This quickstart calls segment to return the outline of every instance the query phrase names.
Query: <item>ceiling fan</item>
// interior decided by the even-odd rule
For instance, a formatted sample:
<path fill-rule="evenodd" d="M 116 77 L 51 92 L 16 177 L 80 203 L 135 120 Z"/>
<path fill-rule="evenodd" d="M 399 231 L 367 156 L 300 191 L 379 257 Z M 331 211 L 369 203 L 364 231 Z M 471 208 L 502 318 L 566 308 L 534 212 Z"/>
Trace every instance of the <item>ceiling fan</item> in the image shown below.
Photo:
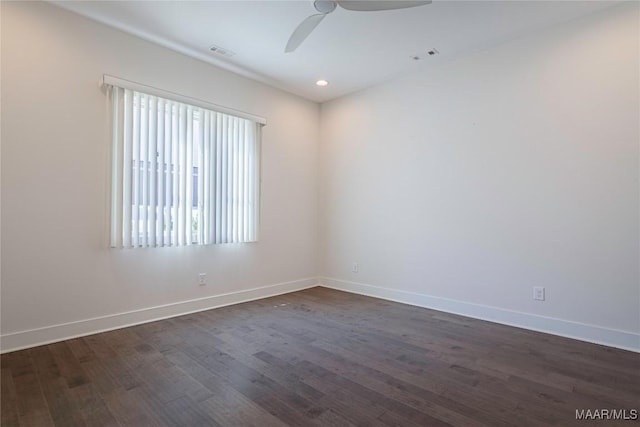
<path fill-rule="evenodd" d="M 294 31 L 289 40 L 285 48 L 285 53 L 293 52 L 311 33 L 315 28 L 328 14 L 332 12 L 339 6 L 345 9 L 355 11 L 379 11 L 401 9 L 431 4 L 432 0 L 416 0 L 412 1 L 406 0 L 314 0 L 314 7 L 319 13 L 311 15 L 301 22 Z"/>

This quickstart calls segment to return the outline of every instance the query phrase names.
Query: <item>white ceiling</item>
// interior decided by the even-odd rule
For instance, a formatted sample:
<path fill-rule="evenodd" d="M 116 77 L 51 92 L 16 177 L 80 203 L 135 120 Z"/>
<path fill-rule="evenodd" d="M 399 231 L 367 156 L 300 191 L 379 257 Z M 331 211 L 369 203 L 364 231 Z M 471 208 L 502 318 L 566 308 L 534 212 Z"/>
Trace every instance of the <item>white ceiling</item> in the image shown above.
<path fill-rule="evenodd" d="M 315 12 L 312 0 L 288 1 L 235 1 L 53 1 L 57 5 L 146 39 L 318 102 L 322 102 L 464 54 L 501 43 L 538 29 L 579 17 L 618 3 L 611 1 L 436 1 L 432 4 L 409 9 L 377 12 L 354 12 L 338 8 L 326 18 L 295 52 L 284 54 L 284 48 L 291 33 L 302 20 Z M 236 52 L 232 58 L 219 57 L 209 51 L 211 44 Z M 331 83 L 322 89 L 313 83 L 321 77 Z M 430 57 L 424 54 L 434 47 L 441 55 Z M 424 60 L 416 61 L 410 57 L 416 54 L 427 56 Z"/>

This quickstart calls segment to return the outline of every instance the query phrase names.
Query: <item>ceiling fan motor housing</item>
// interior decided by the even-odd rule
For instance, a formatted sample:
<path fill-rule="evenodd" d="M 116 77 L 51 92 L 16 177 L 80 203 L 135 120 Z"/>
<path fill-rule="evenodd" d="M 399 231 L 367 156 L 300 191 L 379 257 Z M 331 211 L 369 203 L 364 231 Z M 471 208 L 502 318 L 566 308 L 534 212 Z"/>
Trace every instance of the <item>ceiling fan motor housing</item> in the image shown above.
<path fill-rule="evenodd" d="M 332 0 L 315 0 L 314 2 L 314 6 L 316 10 L 320 13 L 326 14 L 331 12 L 336 9 L 337 5 L 336 1 Z"/>

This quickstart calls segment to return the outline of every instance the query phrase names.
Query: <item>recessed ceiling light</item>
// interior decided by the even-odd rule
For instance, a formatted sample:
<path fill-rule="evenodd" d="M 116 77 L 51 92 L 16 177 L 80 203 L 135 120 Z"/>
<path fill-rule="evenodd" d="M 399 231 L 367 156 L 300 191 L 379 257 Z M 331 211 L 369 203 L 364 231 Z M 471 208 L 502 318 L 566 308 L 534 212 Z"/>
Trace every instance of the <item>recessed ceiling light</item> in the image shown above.
<path fill-rule="evenodd" d="M 327 81 L 323 79 L 316 81 L 316 85 L 319 86 L 323 87 L 328 85 L 328 81 Z"/>

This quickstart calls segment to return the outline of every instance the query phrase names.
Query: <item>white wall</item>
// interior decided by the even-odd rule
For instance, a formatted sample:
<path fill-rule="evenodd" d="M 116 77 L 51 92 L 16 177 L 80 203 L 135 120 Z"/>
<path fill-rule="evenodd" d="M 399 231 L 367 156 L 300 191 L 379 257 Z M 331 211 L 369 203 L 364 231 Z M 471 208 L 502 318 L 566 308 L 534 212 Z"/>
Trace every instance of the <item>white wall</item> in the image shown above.
<path fill-rule="evenodd" d="M 4 349 L 89 330 L 219 303 L 220 299 L 127 317 L 90 322 L 83 327 L 74 324 L 40 333 L 12 334 L 21 331 L 285 282 L 296 281 L 274 290 L 284 291 L 315 283 L 315 279 L 300 280 L 317 276 L 317 161 L 319 105 L 230 73 L 44 3 L 2 2 L 2 180 L 2 304 L 1 329 Z M 96 84 L 103 73 L 145 83 L 265 117 L 269 121 L 263 132 L 263 164 L 261 242 L 254 244 L 136 250 L 112 250 L 108 248 L 108 177 L 105 97 Z M 197 287 L 197 273 L 207 272 L 208 286 Z M 253 292 L 240 297 L 254 297 L 267 293 Z"/>
<path fill-rule="evenodd" d="M 427 64 L 416 74 L 324 104 L 321 111 L 321 207 L 322 270 L 329 285 L 569 335 L 640 349 L 639 208 L 639 48 L 638 3 L 631 3 L 430 69 Z M 546 286 L 547 301 L 532 301 L 532 286 Z M 352 262 L 359 262 L 359 273 L 351 273 Z"/>

